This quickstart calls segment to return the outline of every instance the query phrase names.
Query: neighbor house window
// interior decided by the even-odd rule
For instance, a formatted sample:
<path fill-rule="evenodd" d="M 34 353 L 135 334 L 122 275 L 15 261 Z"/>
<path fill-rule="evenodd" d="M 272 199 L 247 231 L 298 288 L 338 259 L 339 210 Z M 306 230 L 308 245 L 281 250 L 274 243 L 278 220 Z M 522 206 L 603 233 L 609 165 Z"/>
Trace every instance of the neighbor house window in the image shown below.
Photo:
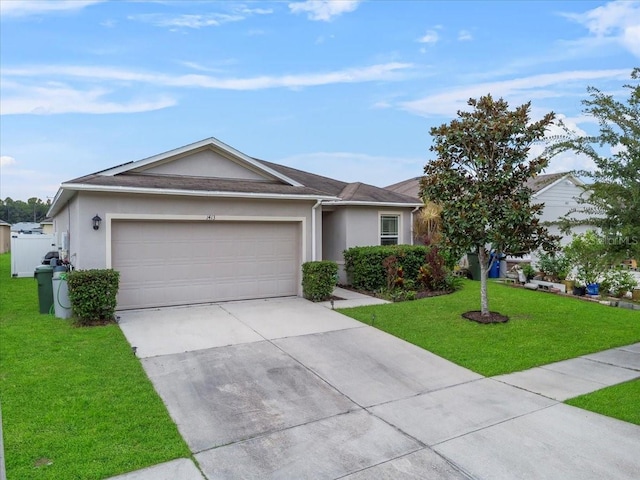
<path fill-rule="evenodd" d="M 399 243 L 400 215 L 394 214 L 395 215 L 384 214 L 380 216 L 380 245 L 396 245 Z"/>

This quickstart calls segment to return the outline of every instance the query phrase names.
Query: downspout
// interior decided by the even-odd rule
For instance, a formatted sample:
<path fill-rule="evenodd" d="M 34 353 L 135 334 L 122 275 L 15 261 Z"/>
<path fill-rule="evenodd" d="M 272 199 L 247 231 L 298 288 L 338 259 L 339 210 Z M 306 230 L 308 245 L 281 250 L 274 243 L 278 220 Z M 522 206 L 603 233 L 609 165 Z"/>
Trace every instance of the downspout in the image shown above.
<path fill-rule="evenodd" d="M 311 226 L 312 228 L 311 234 L 312 238 L 312 261 L 317 261 L 317 243 L 316 234 L 317 230 L 316 225 L 316 212 L 318 207 L 322 204 L 322 200 L 318 199 L 316 203 L 312 208 Z"/>
<path fill-rule="evenodd" d="M 414 217 L 414 213 L 421 209 L 423 207 L 419 206 L 418 206 L 411 211 L 410 215 L 410 219 L 411 225 L 410 224 L 411 230 L 411 245 L 414 245 Z"/>

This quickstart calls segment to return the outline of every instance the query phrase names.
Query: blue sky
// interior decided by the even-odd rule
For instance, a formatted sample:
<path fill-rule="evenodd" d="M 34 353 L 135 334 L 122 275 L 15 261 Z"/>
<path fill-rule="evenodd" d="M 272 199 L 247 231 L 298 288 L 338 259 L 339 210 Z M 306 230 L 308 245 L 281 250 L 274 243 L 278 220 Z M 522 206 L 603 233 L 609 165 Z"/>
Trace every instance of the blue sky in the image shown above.
<path fill-rule="evenodd" d="M 534 119 L 552 110 L 578 132 L 592 132 L 596 123 L 581 113 L 587 85 L 624 97 L 623 87 L 633 67 L 640 65 L 640 1 L 380 1 L 113 1 L 1 0 L 0 5 L 0 198 L 52 197 L 62 181 L 176 148 L 212 136 L 251 156 L 348 181 L 361 181 L 382 187 L 420 174 L 431 157 L 429 128 L 450 121 L 469 98 L 491 93 L 515 106 L 531 100 Z M 567 154 L 552 160 L 549 173 L 588 166 L 582 159 Z"/>

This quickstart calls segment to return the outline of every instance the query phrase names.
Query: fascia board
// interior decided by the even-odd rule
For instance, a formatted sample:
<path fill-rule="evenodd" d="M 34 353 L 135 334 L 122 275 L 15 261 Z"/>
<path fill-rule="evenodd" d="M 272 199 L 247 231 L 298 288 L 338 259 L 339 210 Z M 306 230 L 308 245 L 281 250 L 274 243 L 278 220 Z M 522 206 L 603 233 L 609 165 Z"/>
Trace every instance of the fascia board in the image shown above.
<path fill-rule="evenodd" d="M 163 195 L 186 196 L 212 197 L 233 198 L 277 199 L 286 200 L 336 200 L 338 197 L 306 194 L 280 194 L 240 192 L 193 190 L 150 188 L 144 188 L 112 186 L 77 184 L 63 184 L 63 190 L 76 191 L 86 191 L 110 193 L 125 193 L 142 194 Z"/>
<path fill-rule="evenodd" d="M 339 206 L 375 206 L 386 207 L 411 208 L 420 207 L 424 205 L 423 203 L 404 203 L 384 202 L 362 201 L 339 201 L 328 201 L 322 204 L 324 205 Z"/>

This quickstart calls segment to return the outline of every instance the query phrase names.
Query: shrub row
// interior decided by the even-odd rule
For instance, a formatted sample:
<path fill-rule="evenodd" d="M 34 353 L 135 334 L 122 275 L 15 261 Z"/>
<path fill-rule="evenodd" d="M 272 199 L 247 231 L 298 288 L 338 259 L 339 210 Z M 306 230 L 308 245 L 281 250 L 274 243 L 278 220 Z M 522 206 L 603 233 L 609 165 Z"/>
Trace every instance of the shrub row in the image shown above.
<path fill-rule="evenodd" d="M 387 272 L 384 265 L 385 259 L 396 256 L 397 267 L 401 267 L 404 277 L 414 279 L 418 276 L 420 269 L 425 263 L 425 257 L 429 249 L 425 246 L 395 245 L 388 246 L 376 246 L 354 247 L 344 251 L 345 267 L 349 282 L 353 287 L 370 291 L 375 291 L 387 287 Z"/>
<path fill-rule="evenodd" d="M 303 278 L 302 282 L 303 290 L 303 294 L 305 298 L 315 302 L 327 300 L 331 295 L 337 282 L 337 277 L 338 267 L 336 262 L 330 261 L 314 261 L 307 262 L 302 265 Z"/>
<path fill-rule="evenodd" d="M 94 269 L 90 270 L 74 270 L 67 277 L 70 299 L 73 313 L 79 324 L 86 325 L 94 322 L 109 321 L 114 320 L 117 303 L 116 298 L 119 286 L 119 272 L 111 269 Z"/>

